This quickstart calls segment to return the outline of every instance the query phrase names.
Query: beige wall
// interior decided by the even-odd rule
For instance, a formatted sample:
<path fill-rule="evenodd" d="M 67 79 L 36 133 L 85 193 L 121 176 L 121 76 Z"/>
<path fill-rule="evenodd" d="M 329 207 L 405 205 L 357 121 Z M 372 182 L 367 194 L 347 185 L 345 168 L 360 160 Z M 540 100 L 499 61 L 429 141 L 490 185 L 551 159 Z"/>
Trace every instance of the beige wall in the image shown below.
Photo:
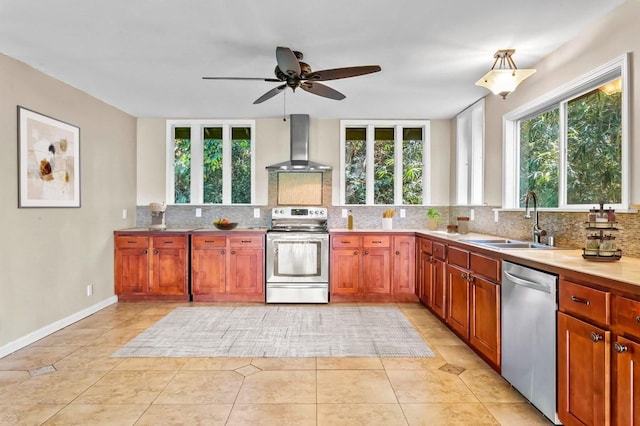
<path fill-rule="evenodd" d="M 153 201 L 165 201 L 166 159 L 165 138 L 166 120 L 141 118 L 138 122 L 138 157 L 137 172 L 138 176 L 137 199 L 138 205 L 146 205 Z M 256 205 L 268 205 L 268 173 L 265 169 L 266 166 L 284 161 L 289 159 L 289 122 L 278 119 L 256 119 Z M 335 205 L 339 199 L 340 166 L 340 119 L 316 119 L 311 116 L 310 127 L 310 137 L 309 158 L 314 161 L 332 166 L 332 197 Z M 448 175 L 450 148 L 450 120 L 431 120 L 432 194 L 431 205 L 449 205 L 449 182 L 440 178 Z"/>
<path fill-rule="evenodd" d="M 487 96 L 486 106 L 485 150 L 486 154 L 485 173 L 485 200 L 489 205 L 500 206 L 502 202 L 502 145 L 503 141 L 502 126 L 503 115 L 522 106 L 608 62 L 626 53 L 631 51 L 631 85 L 632 89 L 631 110 L 631 180 L 632 184 L 631 203 L 640 203 L 640 171 L 637 167 L 640 162 L 640 146 L 638 140 L 640 129 L 640 121 L 637 114 L 637 107 L 640 101 L 640 67 L 632 65 L 640 54 L 640 1 L 630 0 L 580 33 L 577 37 L 570 41 L 535 65 L 537 72 L 504 100 L 498 96 Z M 517 50 L 515 58 L 517 64 Z"/>
<path fill-rule="evenodd" d="M 2 154 L 0 158 L 0 200 L 0 222 L 4 241 L 0 262 L 0 357 L 18 341 L 22 342 L 53 324 L 63 324 L 70 317 L 79 315 L 113 299 L 113 252 L 112 233 L 114 229 L 132 225 L 135 219 L 136 185 L 136 123 L 134 118 L 4 55 L 0 55 L 0 119 Z M 17 104 L 80 127 L 81 208 L 18 208 L 17 125 Z M 88 298 L 86 291 L 87 284 L 93 284 L 94 294 Z M 122 220 L 122 208 L 128 208 L 129 219 Z"/>

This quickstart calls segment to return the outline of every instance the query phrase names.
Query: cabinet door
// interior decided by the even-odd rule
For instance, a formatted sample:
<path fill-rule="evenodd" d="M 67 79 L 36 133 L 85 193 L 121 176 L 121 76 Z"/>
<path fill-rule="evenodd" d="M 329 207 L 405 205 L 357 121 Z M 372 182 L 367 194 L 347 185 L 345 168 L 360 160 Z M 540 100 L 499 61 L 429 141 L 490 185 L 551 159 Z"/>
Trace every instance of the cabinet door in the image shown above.
<path fill-rule="evenodd" d="M 432 285 L 430 293 L 429 306 L 432 310 L 440 319 L 445 320 L 447 292 L 446 277 L 446 264 L 444 261 L 437 259 L 433 259 L 432 268 L 432 279 L 431 283 Z"/>
<path fill-rule="evenodd" d="M 558 312 L 558 416 L 564 425 L 607 425 L 610 421 L 610 332 L 582 321 L 563 313 Z"/>
<path fill-rule="evenodd" d="M 449 264 L 447 267 L 447 306 L 446 321 L 454 331 L 456 331 L 463 339 L 468 340 L 469 336 L 469 290 L 468 271 Z"/>
<path fill-rule="evenodd" d="M 151 261 L 151 278 L 150 293 L 161 295 L 180 295 L 187 294 L 187 252 L 185 248 L 154 248 Z"/>
<path fill-rule="evenodd" d="M 474 275 L 473 274 L 471 285 L 470 318 L 469 343 L 497 366 L 500 366 L 500 350 L 501 346 L 500 339 L 500 289 L 498 285 L 494 283 Z"/>
<path fill-rule="evenodd" d="M 432 285 L 434 277 L 434 262 L 431 255 L 424 252 L 420 252 L 419 260 L 419 279 L 418 283 L 419 291 L 419 296 L 422 303 L 427 306 L 431 306 L 432 293 Z"/>
<path fill-rule="evenodd" d="M 192 266 L 191 270 L 192 278 L 192 292 L 194 296 L 222 294 L 226 292 L 226 251 L 224 247 L 212 249 L 196 249 L 192 250 Z"/>
<path fill-rule="evenodd" d="M 227 292 L 230 294 L 242 294 L 256 296 L 256 298 L 264 294 L 264 249 L 235 249 L 231 248 L 229 254 L 229 267 L 227 279 Z"/>
<path fill-rule="evenodd" d="M 415 294 L 415 243 L 415 237 L 409 236 L 393 236 L 393 274 L 392 281 L 393 285 L 392 290 L 393 294 Z"/>
<path fill-rule="evenodd" d="M 614 375 L 615 402 L 614 409 L 614 425 L 636 425 L 640 424 L 640 344 L 631 341 L 622 337 L 618 337 L 614 343 Z"/>
<path fill-rule="evenodd" d="M 363 289 L 366 294 L 391 294 L 391 261 L 390 250 L 387 248 L 364 248 L 361 258 L 362 264 L 362 277 Z"/>
<path fill-rule="evenodd" d="M 115 254 L 115 293 L 119 295 L 126 294 L 146 294 L 149 290 L 149 257 L 148 248 L 128 248 L 116 249 Z"/>
<path fill-rule="evenodd" d="M 358 247 L 352 248 L 336 248 L 332 249 L 331 254 L 330 283 L 331 293 L 336 294 L 346 294 L 350 295 L 359 293 L 360 257 L 360 251 Z"/>

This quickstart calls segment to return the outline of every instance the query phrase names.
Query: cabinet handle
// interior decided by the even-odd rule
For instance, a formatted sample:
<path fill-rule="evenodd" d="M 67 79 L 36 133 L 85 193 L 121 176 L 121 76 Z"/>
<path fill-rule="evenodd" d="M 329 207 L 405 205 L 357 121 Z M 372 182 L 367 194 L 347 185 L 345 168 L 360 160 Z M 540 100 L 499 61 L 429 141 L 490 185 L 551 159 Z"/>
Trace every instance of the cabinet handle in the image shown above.
<path fill-rule="evenodd" d="M 367 250 L 365 250 L 364 253 L 364 255 L 369 255 L 369 251 Z"/>
<path fill-rule="evenodd" d="M 580 303 L 584 304 L 588 306 L 590 305 L 590 301 L 586 299 L 575 297 L 577 296 L 571 296 L 571 299 L 573 302 Z"/>
<path fill-rule="evenodd" d="M 636 319 L 637 322 L 640 323 L 640 316 L 637 316 Z"/>
<path fill-rule="evenodd" d="M 354 253 L 352 254 L 357 255 L 360 253 L 357 251 L 358 250 L 354 251 Z"/>
<path fill-rule="evenodd" d="M 175 242 L 170 240 L 166 240 L 162 242 L 165 244 L 172 244 Z"/>
<path fill-rule="evenodd" d="M 383 242 L 380 240 L 373 240 L 372 243 L 376 244 L 380 244 Z"/>
<path fill-rule="evenodd" d="M 435 248 L 434 250 L 435 252 L 439 252 L 441 250 L 439 248 Z"/>
<path fill-rule="evenodd" d="M 591 332 L 590 335 L 592 342 L 597 343 L 598 341 L 602 341 L 604 337 L 602 335 L 595 332 Z"/>
<path fill-rule="evenodd" d="M 475 278 L 473 276 L 469 275 L 467 279 L 468 282 L 470 283 L 474 282 Z"/>
<path fill-rule="evenodd" d="M 229 253 L 231 253 L 231 255 L 235 255 L 237 253 L 233 250 Z"/>
<path fill-rule="evenodd" d="M 460 277 L 465 280 L 467 280 L 467 278 L 468 278 L 466 273 L 461 273 Z"/>
<path fill-rule="evenodd" d="M 396 251 L 395 253 L 396 255 L 400 255 L 400 251 Z"/>
<path fill-rule="evenodd" d="M 127 243 L 130 244 L 136 244 L 136 241 L 127 240 Z"/>
<path fill-rule="evenodd" d="M 220 250 L 220 254 L 223 255 L 225 254 L 225 250 Z"/>
<path fill-rule="evenodd" d="M 625 345 L 618 343 L 620 342 L 615 342 L 614 344 L 614 348 L 616 352 L 620 354 L 626 352 L 628 349 L 629 348 Z"/>
<path fill-rule="evenodd" d="M 153 254 L 157 254 L 156 255 L 158 254 L 158 250 L 155 250 L 154 248 Z"/>
<path fill-rule="evenodd" d="M 351 241 L 349 241 L 341 240 L 340 243 L 343 244 L 351 244 Z"/>
<path fill-rule="evenodd" d="M 204 240 L 205 243 L 215 243 L 215 240 Z"/>
<path fill-rule="evenodd" d="M 147 254 L 148 252 L 148 250 L 144 249 L 146 250 L 142 250 L 142 254 Z"/>
<path fill-rule="evenodd" d="M 241 243 L 250 243 L 253 241 L 251 240 L 241 240 Z"/>

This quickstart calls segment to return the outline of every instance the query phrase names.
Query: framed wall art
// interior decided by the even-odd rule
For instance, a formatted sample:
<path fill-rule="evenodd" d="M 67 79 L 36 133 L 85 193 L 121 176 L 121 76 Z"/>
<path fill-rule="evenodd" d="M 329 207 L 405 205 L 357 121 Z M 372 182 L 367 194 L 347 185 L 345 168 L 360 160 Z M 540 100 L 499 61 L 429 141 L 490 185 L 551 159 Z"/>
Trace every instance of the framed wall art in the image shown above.
<path fill-rule="evenodd" d="M 19 207 L 80 207 L 80 128 L 25 108 L 18 105 L 18 141 L 19 171 Z"/>

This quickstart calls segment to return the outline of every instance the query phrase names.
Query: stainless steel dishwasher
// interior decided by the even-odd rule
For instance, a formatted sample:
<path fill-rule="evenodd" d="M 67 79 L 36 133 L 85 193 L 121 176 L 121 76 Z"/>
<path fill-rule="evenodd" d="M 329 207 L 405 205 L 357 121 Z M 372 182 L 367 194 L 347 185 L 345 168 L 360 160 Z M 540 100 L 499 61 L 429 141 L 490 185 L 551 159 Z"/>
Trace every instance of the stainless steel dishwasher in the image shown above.
<path fill-rule="evenodd" d="M 556 321 L 558 276 L 551 274 L 503 260 L 502 267 L 501 301 L 502 351 L 502 376 L 550 420 L 556 424 L 561 424 L 557 416 L 556 379 Z"/>

